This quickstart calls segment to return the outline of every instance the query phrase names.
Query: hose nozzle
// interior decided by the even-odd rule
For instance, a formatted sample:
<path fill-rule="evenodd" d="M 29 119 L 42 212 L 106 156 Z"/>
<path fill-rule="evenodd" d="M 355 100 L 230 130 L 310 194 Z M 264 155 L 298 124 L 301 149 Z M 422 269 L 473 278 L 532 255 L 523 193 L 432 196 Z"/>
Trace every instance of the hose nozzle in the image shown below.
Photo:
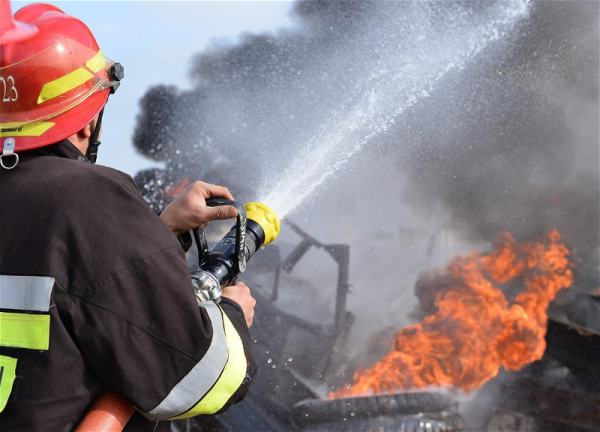
<path fill-rule="evenodd" d="M 246 263 L 261 247 L 274 241 L 280 231 L 280 221 L 272 209 L 264 204 L 257 202 L 249 202 L 242 208 L 237 203 L 223 200 L 219 201 L 211 200 L 211 204 L 224 205 L 235 205 L 238 210 L 238 223 L 208 252 L 201 258 L 200 267 L 191 274 L 192 283 L 199 302 L 211 300 L 219 301 L 223 288 L 233 282 L 246 268 Z"/>
<path fill-rule="evenodd" d="M 265 235 L 265 240 L 263 244 L 265 245 L 269 244 L 275 240 L 279 234 L 281 229 L 281 225 L 280 220 L 274 211 L 264 203 L 258 202 L 249 202 L 244 206 L 246 210 L 248 219 L 252 220 L 260 225 Z"/>

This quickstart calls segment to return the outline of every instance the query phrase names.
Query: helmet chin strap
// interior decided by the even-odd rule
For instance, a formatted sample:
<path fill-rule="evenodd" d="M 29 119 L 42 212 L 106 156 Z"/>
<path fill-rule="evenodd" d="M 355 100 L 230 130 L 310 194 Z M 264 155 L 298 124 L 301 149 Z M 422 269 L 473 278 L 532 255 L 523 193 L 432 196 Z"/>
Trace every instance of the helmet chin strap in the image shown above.
<path fill-rule="evenodd" d="M 90 164 L 95 164 L 97 159 L 98 149 L 101 143 L 98 139 L 101 128 L 102 119 L 104 110 L 104 107 L 100 112 L 95 126 L 90 136 L 89 141 L 89 145 L 86 153 L 86 157 Z"/>

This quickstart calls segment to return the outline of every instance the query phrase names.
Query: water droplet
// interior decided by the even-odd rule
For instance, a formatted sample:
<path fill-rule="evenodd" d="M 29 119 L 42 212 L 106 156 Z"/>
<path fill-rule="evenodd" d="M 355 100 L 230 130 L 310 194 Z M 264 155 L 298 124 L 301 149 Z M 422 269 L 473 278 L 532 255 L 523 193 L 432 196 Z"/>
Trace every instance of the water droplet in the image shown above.
<path fill-rule="evenodd" d="M 272 363 L 272 359 L 270 358 L 268 358 L 267 363 L 270 364 Z"/>
<path fill-rule="evenodd" d="M 292 362 L 293 360 L 292 356 L 291 358 L 290 356 L 287 360 L 288 362 Z"/>

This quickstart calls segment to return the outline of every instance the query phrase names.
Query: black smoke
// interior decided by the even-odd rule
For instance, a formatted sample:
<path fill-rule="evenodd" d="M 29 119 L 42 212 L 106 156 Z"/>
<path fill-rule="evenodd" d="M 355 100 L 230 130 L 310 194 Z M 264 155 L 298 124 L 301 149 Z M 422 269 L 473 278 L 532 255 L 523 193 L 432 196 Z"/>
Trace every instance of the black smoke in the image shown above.
<path fill-rule="evenodd" d="M 520 238 L 535 238 L 552 228 L 558 228 L 576 255 L 587 260 L 579 263 L 591 275 L 598 272 L 599 233 L 598 72 L 598 2 L 541 2 L 534 5 L 526 28 L 522 29 L 512 53 L 505 58 L 481 61 L 462 77 L 432 96 L 432 101 L 419 106 L 408 115 L 411 130 L 426 131 L 417 137 L 419 149 L 403 168 L 410 171 L 412 201 L 426 207 L 441 201 L 450 212 L 456 225 L 467 235 L 489 239 L 507 229 Z M 434 113 L 435 125 L 429 124 Z"/>
<path fill-rule="evenodd" d="M 238 44 L 226 47 L 216 46 L 194 56 L 191 63 L 190 77 L 194 85 L 193 90 L 181 91 L 173 86 L 159 85 L 151 88 L 142 99 L 133 140 L 135 148 L 142 154 L 154 160 L 167 162 L 166 171 L 158 174 L 167 184 L 175 184 L 183 177 L 201 178 L 233 184 L 232 189 L 242 189 L 242 198 L 250 197 L 256 193 L 261 181 L 260 172 L 273 153 L 290 152 L 290 135 L 310 125 L 318 124 L 323 113 L 334 108 L 335 99 L 328 103 L 319 92 L 325 87 L 336 87 L 335 77 L 320 76 L 321 83 L 310 82 L 319 74 L 319 60 L 330 54 L 335 55 L 354 41 L 364 22 L 377 8 L 374 1 L 308 1 L 296 3 L 292 12 L 299 28 L 282 31 L 277 34 L 245 34 Z M 149 191 L 151 204 L 159 207 L 165 203 Z M 157 174 L 153 171 L 142 174 L 145 184 Z M 211 169 L 215 157 L 219 159 L 219 170 Z M 235 171 L 235 175 L 218 174 Z M 256 155 L 265 152 L 264 159 Z M 250 160 L 254 166 L 248 166 Z"/>
<path fill-rule="evenodd" d="M 375 271 L 381 262 L 400 263 L 412 260 L 411 238 L 429 236 L 432 230 L 449 231 L 471 242 L 488 242 L 507 229 L 523 240 L 535 238 L 556 227 L 574 253 L 578 290 L 589 292 L 600 286 L 599 227 L 598 47 L 599 3 L 584 1 L 531 3 L 529 15 L 501 49 L 486 50 L 462 71 L 448 75 L 427 98 L 402 115 L 394 127 L 367 149 L 321 193 L 327 204 L 310 203 L 310 209 L 298 213 L 316 233 L 337 231 L 335 240 L 349 242 L 353 247 L 353 282 L 360 287 L 375 279 L 380 297 L 398 297 L 398 279 L 409 285 L 415 274 Z M 329 113 L 343 108 L 342 96 L 352 90 L 352 76 L 366 60 L 376 64 L 378 57 L 391 51 L 371 42 L 389 16 L 395 15 L 401 32 L 411 32 L 411 18 L 403 2 L 349 1 L 298 1 L 292 11 L 295 27 L 272 34 L 246 34 L 234 45 L 215 45 L 193 57 L 190 69 L 191 91 L 168 86 L 151 87 L 141 102 L 134 142 L 138 151 L 154 160 L 165 162 L 165 169 L 141 172 L 137 177 L 155 207 L 165 205 L 160 190 L 187 177 L 228 184 L 242 201 L 256 197 L 268 171 L 284 166 Z M 441 3 L 431 6 L 447 10 L 448 19 L 465 8 L 485 11 L 488 2 Z M 371 291 L 364 300 L 356 288 L 354 307 L 358 315 L 370 307 Z M 436 227 L 420 234 L 419 219 L 439 217 Z M 353 190 L 366 191 L 369 196 L 353 196 Z M 379 213 L 399 215 L 394 222 Z M 391 317 L 399 315 L 395 309 L 381 315 Z M 432 263 L 423 262 L 421 270 Z"/>

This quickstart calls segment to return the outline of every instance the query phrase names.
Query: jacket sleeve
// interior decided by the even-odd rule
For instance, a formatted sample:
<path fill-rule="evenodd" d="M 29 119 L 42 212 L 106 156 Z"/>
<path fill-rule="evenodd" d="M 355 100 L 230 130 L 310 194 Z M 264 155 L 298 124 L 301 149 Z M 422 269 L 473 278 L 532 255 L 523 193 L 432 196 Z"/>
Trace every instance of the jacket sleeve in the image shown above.
<path fill-rule="evenodd" d="M 65 250 L 71 251 L 66 258 L 71 269 L 66 289 L 55 298 L 59 314 L 93 373 L 108 387 L 122 394 L 143 414 L 150 419 L 161 420 L 216 413 L 243 397 L 256 368 L 250 352 L 249 334 L 240 308 L 233 302 L 205 302 L 199 308 L 193 292 L 184 256 L 176 238 L 147 206 L 129 178 L 111 176 L 99 179 L 93 190 L 96 195 L 82 219 L 67 221 Z"/>
<path fill-rule="evenodd" d="M 228 317 L 236 329 L 241 338 L 245 353 L 251 353 L 252 339 L 249 332 L 242 309 L 237 303 L 230 299 L 223 297 L 220 304 L 221 308 Z M 247 363 L 246 376 L 242 384 L 231 397 L 228 404 L 221 409 L 221 411 L 231 404 L 241 401 L 246 395 L 249 389 L 251 382 L 257 371 L 257 367 L 250 354 L 246 357 L 251 359 Z"/>

